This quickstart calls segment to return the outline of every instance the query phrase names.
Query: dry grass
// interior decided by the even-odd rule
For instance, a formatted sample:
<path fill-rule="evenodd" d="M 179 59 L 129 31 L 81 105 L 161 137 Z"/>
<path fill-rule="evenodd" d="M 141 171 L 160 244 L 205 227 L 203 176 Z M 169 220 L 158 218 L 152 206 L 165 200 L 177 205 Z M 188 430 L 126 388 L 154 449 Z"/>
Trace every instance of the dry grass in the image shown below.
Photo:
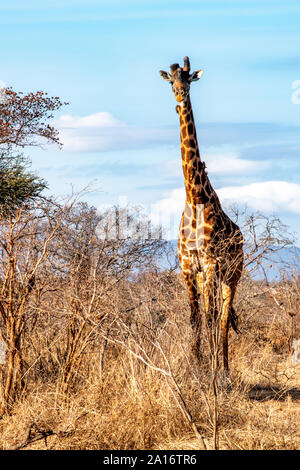
<path fill-rule="evenodd" d="M 31 366 L 26 376 L 27 381 L 24 393 L 0 422 L 0 445 L 2 449 L 174 449 L 184 450 L 202 448 L 198 433 L 203 437 L 207 449 L 214 448 L 213 431 L 214 398 L 209 388 L 210 376 L 207 356 L 203 361 L 203 369 L 196 364 L 191 353 L 191 336 L 187 295 L 180 276 L 150 273 L 135 282 L 125 283 L 105 299 L 114 321 L 95 329 L 93 339 L 84 349 L 72 387 L 67 397 L 60 386 L 63 350 L 65 338 L 63 329 L 60 337 L 57 333 L 58 324 L 62 324 L 58 314 L 47 322 L 42 316 L 28 347 L 26 360 Z M 217 398 L 218 412 L 217 432 L 219 449 L 300 449 L 300 365 L 292 362 L 288 346 L 288 319 L 271 303 L 266 293 L 260 297 L 254 296 L 250 307 L 247 303 L 252 295 L 249 286 L 242 285 L 240 291 L 244 294 L 236 299 L 239 312 L 241 333 L 238 337 L 232 332 L 230 338 L 230 357 L 232 384 L 229 388 L 219 373 Z M 125 315 L 121 312 L 130 305 L 138 306 Z"/>

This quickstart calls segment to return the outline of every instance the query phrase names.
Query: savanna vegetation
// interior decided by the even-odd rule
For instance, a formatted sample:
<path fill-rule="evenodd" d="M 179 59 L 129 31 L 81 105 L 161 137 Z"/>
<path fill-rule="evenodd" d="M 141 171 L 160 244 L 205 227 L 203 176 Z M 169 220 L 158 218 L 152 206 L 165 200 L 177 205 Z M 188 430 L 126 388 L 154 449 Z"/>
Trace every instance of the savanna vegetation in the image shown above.
<path fill-rule="evenodd" d="M 171 246 L 160 237 L 160 230 L 149 226 L 133 208 L 122 209 L 116 208 L 100 213 L 84 201 L 84 194 L 74 195 L 63 201 L 44 196 L 45 182 L 29 170 L 28 161 L 19 150 L 27 146 L 39 144 L 41 138 L 59 144 L 57 132 L 47 124 L 53 112 L 63 105 L 58 98 L 49 98 L 42 92 L 25 96 L 7 89 L 0 103 L 0 256 L 0 449 L 259 449 L 300 449 L 300 373 L 299 262 L 297 256 L 278 262 L 273 255 L 294 244 L 292 238 L 277 218 L 234 211 L 231 215 L 238 220 L 245 238 L 245 270 L 234 302 L 238 318 L 238 333 L 230 332 L 230 359 L 231 383 L 224 381 L 219 363 L 220 347 L 218 318 L 214 324 L 213 342 L 204 321 L 202 337 L 202 362 L 200 367 L 192 351 L 193 335 L 190 324 L 190 310 L 187 292 Z M 278 274 L 277 278 L 268 278 L 271 263 Z M 161 268 L 161 258 L 171 260 L 168 267 Z"/>

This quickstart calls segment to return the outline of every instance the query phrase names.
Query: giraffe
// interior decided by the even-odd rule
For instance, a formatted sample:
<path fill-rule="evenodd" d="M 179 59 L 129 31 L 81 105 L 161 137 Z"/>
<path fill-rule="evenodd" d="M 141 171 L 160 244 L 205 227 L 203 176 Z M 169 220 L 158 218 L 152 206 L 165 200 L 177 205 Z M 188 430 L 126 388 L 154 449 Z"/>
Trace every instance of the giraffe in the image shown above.
<path fill-rule="evenodd" d="M 211 335 L 213 322 L 217 320 L 220 310 L 221 337 L 223 357 L 223 367 L 225 372 L 229 377 L 228 350 L 228 333 L 230 324 L 237 333 L 236 318 L 233 302 L 237 285 L 243 269 L 243 237 L 239 228 L 222 209 L 219 199 L 211 184 L 205 168 L 205 164 L 200 157 L 195 125 L 190 97 L 190 82 L 199 80 L 204 71 L 200 70 L 190 73 L 190 63 L 189 58 L 185 56 L 183 69 L 176 63 L 170 66 L 171 72 L 159 71 L 162 78 L 170 83 L 177 102 L 176 111 L 179 115 L 182 164 L 185 185 L 186 199 L 179 230 L 178 245 L 178 255 L 183 275 L 189 295 L 191 311 L 191 324 L 195 334 L 195 340 L 194 349 L 200 361 L 200 340 L 202 325 L 202 321 L 200 309 L 200 295 L 203 296 L 206 321 Z M 221 299 L 218 307 L 218 291 Z"/>

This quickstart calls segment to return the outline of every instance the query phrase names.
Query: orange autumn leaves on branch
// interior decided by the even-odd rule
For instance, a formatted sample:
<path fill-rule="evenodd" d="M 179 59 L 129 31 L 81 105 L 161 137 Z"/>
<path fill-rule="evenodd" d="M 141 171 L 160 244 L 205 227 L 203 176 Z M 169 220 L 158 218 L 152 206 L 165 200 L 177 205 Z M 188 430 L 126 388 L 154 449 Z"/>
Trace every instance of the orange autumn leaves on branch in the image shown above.
<path fill-rule="evenodd" d="M 40 91 L 33 93 L 24 94 L 21 92 L 17 93 L 11 88 L 4 88 L 1 90 L 0 111 L 0 145 L 5 145 L 9 147 L 13 145 L 21 147 L 36 145 L 40 145 L 39 138 L 45 138 L 48 142 L 52 142 L 62 146 L 59 138 L 58 131 L 48 123 L 53 117 L 53 112 L 58 110 L 62 105 L 66 105 L 69 103 L 62 103 L 58 97 L 48 97 L 47 93 Z"/>

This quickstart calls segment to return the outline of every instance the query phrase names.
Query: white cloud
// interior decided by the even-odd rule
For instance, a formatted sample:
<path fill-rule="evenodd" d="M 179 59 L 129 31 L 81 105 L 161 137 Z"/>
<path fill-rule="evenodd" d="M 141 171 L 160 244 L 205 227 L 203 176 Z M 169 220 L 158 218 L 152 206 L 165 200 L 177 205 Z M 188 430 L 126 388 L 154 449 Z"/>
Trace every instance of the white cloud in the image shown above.
<path fill-rule="evenodd" d="M 66 114 L 61 116 L 55 123 L 59 128 L 64 129 L 72 129 L 105 127 L 113 127 L 122 125 L 121 122 L 114 118 L 111 113 L 105 112 L 99 112 L 90 115 L 81 117 L 82 116 L 74 116 Z"/>
<path fill-rule="evenodd" d="M 208 153 L 205 159 L 207 167 L 208 172 L 213 174 L 236 175 L 246 173 L 253 173 L 264 170 L 270 165 L 269 162 L 263 161 L 256 161 L 244 159 L 240 159 L 236 153 L 226 154 L 221 153 L 213 154 Z"/>
<path fill-rule="evenodd" d="M 182 188 L 175 189 L 168 193 L 167 193 L 165 198 L 158 201 L 151 206 L 151 213 L 150 217 L 152 222 L 155 226 L 160 224 L 164 229 L 164 238 L 170 240 L 176 239 L 178 235 L 178 231 L 180 220 L 181 215 L 184 208 L 185 200 L 185 190 L 182 186 Z"/>
<path fill-rule="evenodd" d="M 223 205 L 238 204 L 244 205 L 246 204 L 253 209 L 270 212 L 279 212 L 283 211 L 293 213 L 300 214 L 300 184 L 281 181 L 269 181 L 265 182 L 254 183 L 242 186 L 226 187 L 220 188 L 217 192 Z"/>
<path fill-rule="evenodd" d="M 153 214 L 160 214 L 158 212 L 167 213 L 173 216 L 176 216 L 181 213 L 184 207 L 185 199 L 185 189 L 183 188 L 173 189 L 170 193 L 168 193 L 166 198 L 160 200 L 153 205 Z"/>
<path fill-rule="evenodd" d="M 130 126 L 118 120 L 111 114 L 107 112 L 100 112 L 85 116 L 64 115 L 52 123 L 59 131 L 61 140 L 64 145 L 64 149 L 68 151 L 85 151 L 90 152 L 120 149 L 145 148 L 151 145 L 155 145 L 170 142 L 170 137 L 173 133 L 168 130 Z"/>

